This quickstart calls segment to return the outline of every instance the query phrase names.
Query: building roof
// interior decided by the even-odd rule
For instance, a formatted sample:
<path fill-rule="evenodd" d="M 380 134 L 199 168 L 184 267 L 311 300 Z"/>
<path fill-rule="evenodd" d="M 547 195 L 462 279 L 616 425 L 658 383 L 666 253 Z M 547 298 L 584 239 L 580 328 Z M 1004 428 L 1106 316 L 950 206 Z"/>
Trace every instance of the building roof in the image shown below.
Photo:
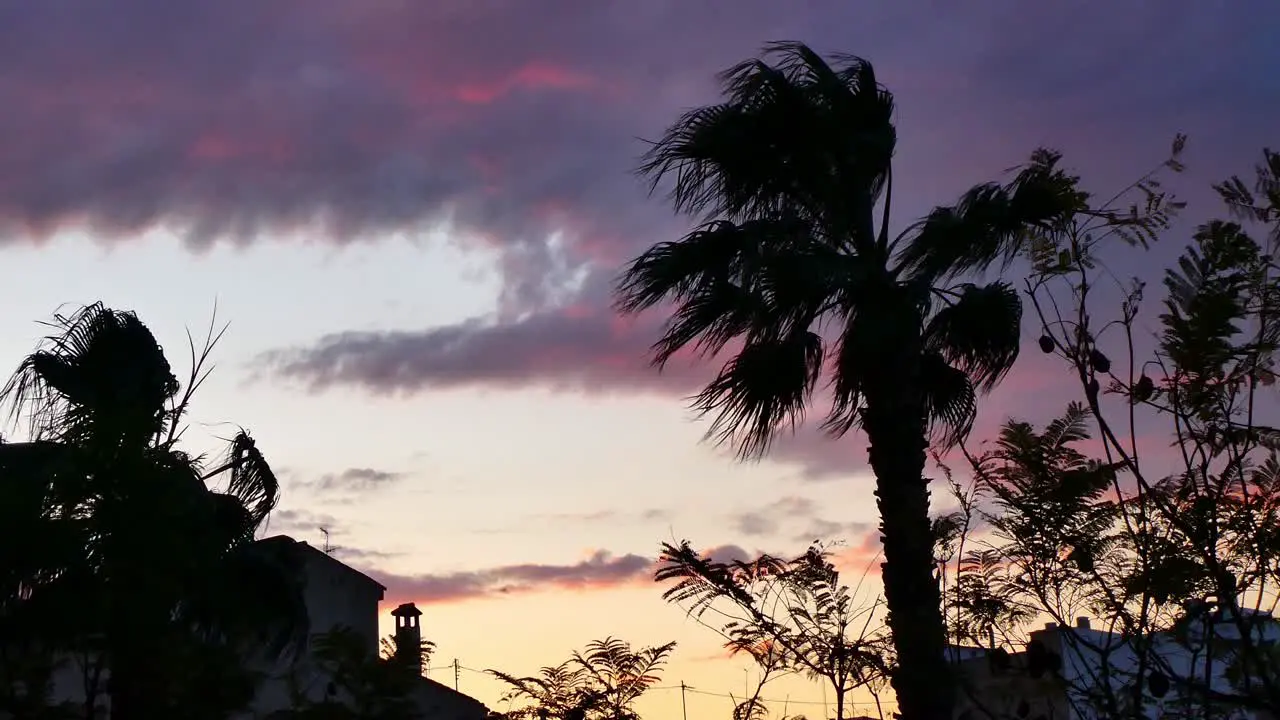
<path fill-rule="evenodd" d="M 318 561 L 328 563 L 332 566 L 339 567 L 384 591 L 386 587 L 375 579 L 345 563 L 320 549 L 310 545 L 304 541 L 298 541 L 286 535 L 276 535 L 258 540 L 257 543 L 272 544 L 290 547 L 294 551 L 300 553 L 305 557 L 313 558 Z"/>
<path fill-rule="evenodd" d="M 391 611 L 392 617 L 419 617 L 423 615 L 422 611 L 417 608 L 415 604 L 410 602 L 401 604 Z"/>
<path fill-rule="evenodd" d="M 421 678 L 422 682 L 422 690 L 432 694 L 436 694 L 451 698 L 456 702 L 474 705 L 477 710 L 487 713 L 489 708 L 481 701 L 471 696 L 454 689 L 453 687 L 424 676 Z"/>

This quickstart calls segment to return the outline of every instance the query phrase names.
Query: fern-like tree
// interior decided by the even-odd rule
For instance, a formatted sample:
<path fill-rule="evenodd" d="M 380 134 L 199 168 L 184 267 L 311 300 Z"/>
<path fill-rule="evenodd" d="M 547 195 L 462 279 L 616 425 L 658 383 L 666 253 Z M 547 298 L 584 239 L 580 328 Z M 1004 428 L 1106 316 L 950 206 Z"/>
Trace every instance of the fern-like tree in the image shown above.
<path fill-rule="evenodd" d="M 656 188 L 668 180 L 674 209 L 706 221 L 680 240 L 658 244 L 629 263 L 618 286 L 618 306 L 628 314 L 674 302 L 665 332 L 653 349 L 659 367 L 687 347 L 710 357 L 732 348 L 732 357 L 695 400 L 695 409 L 714 416 L 708 436 L 732 444 L 746 459 L 763 456 L 777 432 L 801 421 L 825 372 L 830 372 L 830 409 L 824 427 L 835 437 L 860 426 L 868 438 L 884 551 L 883 582 L 898 664 L 892 679 L 905 719 L 936 720 L 952 716 L 943 620 L 934 569 L 925 463 L 930 437 L 949 444 L 966 433 L 975 414 L 975 393 L 993 388 L 1018 356 L 1021 306 L 1017 292 L 1005 283 L 965 284 L 955 278 L 1016 256 L 1030 236 L 1054 234 L 1088 206 L 1075 178 L 1058 169 L 1059 155 L 1041 150 L 1006 184 L 979 184 L 952 206 L 940 207 L 895 235 L 890 230 L 895 145 L 894 100 L 865 59 L 841 55 L 829 62 L 801 43 L 776 43 L 759 59 L 749 60 L 723 73 L 724 101 L 687 112 L 653 145 L 640 168 Z"/>
<path fill-rule="evenodd" d="M 179 443 L 188 402 L 205 377 L 204 361 L 217 338 L 211 332 L 202 352 L 192 344 L 193 368 L 185 386 L 178 381 L 154 336 L 136 315 L 95 304 L 54 320 L 52 333 L 20 366 L 0 395 L 16 415 L 29 419 L 29 442 L 0 443 L 0 545 L 27 550 L 0 554 L 0 646 L 26 658 L 76 653 L 88 664 L 84 671 L 86 713 L 106 691 L 112 719 L 130 720 L 205 713 L 240 709 L 253 695 L 220 671 L 221 690 L 199 692 L 186 676 L 192 663 L 164 661 L 168 656 L 199 657 L 231 672 L 240 659 L 278 659 L 305 637 L 306 618 L 297 566 L 271 546 L 255 543 L 255 533 L 277 502 L 279 483 L 252 439 L 242 431 L 229 440 L 226 457 L 212 464 L 183 451 Z M 198 698 L 198 706 L 185 707 L 180 699 Z"/>
<path fill-rule="evenodd" d="M 960 557 L 959 587 L 952 589 L 962 616 L 976 616 L 964 603 L 969 588 L 980 588 L 997 612 L 1019 609 L 1023 621 L 1002 624 L 999 643 L 1010 647 L 1026 643 L 1031 618 L 1056 620 L 1063 653 L 1090 658 L 1091 673 L 1077 672 L 1082 663 L 1065 658 L 1037 668 L 1045 682 L 1056 683 L 1081 717 L 1121 717 L 1155 713 L 1168 717 L 1216 717 L 1244 712 L 1274 714 L 1280 707 L 1280 627 L 1269 614 L 1280 601 L 1280 432 L 1276 410 L 1276 354 L 1280 346 L 1280 287 L 1276 258 L 1280 245 L 1280 154 L 1266 151 L 1251 183 L 1237 177 L 1214 186 L 1232 216 L 1202 223 L 1164 276 L 1158 311 L 1147 313 L 1148 277 L 1121 282 L 1109 266 L 1114 238 L 1081 226 L 1042 248 L 1027 289 L 1042 322 L 1042 349 L 1056 357 L 1078 396 L 1064 414 L 1041 427 L 1010 420 L 991 445 L 969 456 L 978 492 L 973 508 L 991 529 L 973 540 L 997 561 L 982 563 Z M 1094 616 L 1092 632 L 1072 627 L 1076 615 Z M 1154 202 L 1170 202 L 1152 189 Z"/>
<path fill-rule="evenodd" d="M 663 545 L 655 580 L 669 584 L 662 597 L 684 608 L 689 615 L 721 635 L 730 653 L 751 656 L 762 672 L 756 693 L 738 705 L 739 720 L 763 716 L 767 710 L 759 697 L 762 685 L 780 672 L 800 673 L 827 686 L 834 695 L 837 720 L 845 719 L 850 693 L 859 688 L 871 690 L 879 703 L 877 691 L 886 682 L 892 653 L 876 613 L 880 602 L 858 603 L 857 591 L 843 584 L 827 547 L 816 543 L 796 559 L 787 560 L 766 554 L 750 560 L 719 561 L 699 553 L 687 542 Z"/>
<path fill-rule="evenodd" d="M 584 651 L 575 651 L 569 659 L 556 666 L 542 668 L 538 675 L 519 677 L 496 670 L 487 671 L 510 688 L 501 699 L 523 703 L 505 716 L 517 720 L 640 720 L 634 708 L 635 701 L 660 680 L 660 670 L 675 647 L 675 642 L 657 646 L 634 649 L 629 643 L 617 638 L 606 638 L 588 644 Z"/>

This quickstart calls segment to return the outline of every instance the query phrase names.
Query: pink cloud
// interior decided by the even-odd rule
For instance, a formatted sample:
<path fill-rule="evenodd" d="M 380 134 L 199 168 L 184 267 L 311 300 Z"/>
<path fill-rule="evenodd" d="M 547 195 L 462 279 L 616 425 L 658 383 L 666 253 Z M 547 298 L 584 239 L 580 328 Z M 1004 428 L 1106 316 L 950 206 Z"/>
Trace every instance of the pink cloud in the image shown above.
<path fill-rule="evenodd" d="M 648 364 L 649 346 L 656 335 L 652 323 L 621 322 L 610 313 L 572 305 L 565 309 L 537 314 L 515 324 L 475 322 L 417 332 L 387 333 L 339 333 L 321 339 L 315 346 L 273 351 L 259 358 L 259 365 L 316 389 L 337 385 L 355 385 L 382 394 L 405 394 L 436 388 L 491 386 L 511 388 L 542 386 L 565 390 L 593 392 L 663 392 L 678 396 L 692 394 L 712 376 L 712 366 L 694 363 L 691 358 L 676 358 L 662 374 Z"/>
<path fill-rule="evenodd" d="M 363 570 L 387 587 L 387 602 L 412 602 L 420 604 L 442 604 L 482 598 L 551 591 L 562 592 L 593 592 L 631 586 L 638 587 L 653 587 L 657 595 L 662 590 L 655 585 L 654 573 L 658 566 L 654 558 L 633 554 L 616 555 L 603 550 L 593 550 L 584 560 L 563 564 L 546 564 L 530 563 L 437 574 L 405 575 L 370 569 Z M 727 545 L 711 548 L 705 552 L 710 556 L 720 560 L 749 558 L 748 552 L 736 546 Z"/>
<path fill-rule="evenodd" d="M 616 556 L 602 550 L 593 552 L 588 558 L 578 562 L 561 565 L 535 564 L 518 564 L 471 571 L 462 571 L 442 574 L 402 575 L 373 570 L 368 572 L 387 587 L 387 599 L 391 602 L 416 602 L 422 604 L 450 603 L 487 596 L 492 597 L 549 590 L 568 591 L 587 591 L 652 581 L 653 559 L 631 554 Z"/>
<path fill-rule="evenodd" d="M 598 82 L 587 74 L 578 72 L 571 69 L 535 61 L 525 65 L 495 82 L 460 85 L 456 91 L 457 98 L 466 103 L 486 105 L 505 95 L 517 91 L 535 91 L 544 90 L 567 91 L 585 91 L 597 87 Z"/>

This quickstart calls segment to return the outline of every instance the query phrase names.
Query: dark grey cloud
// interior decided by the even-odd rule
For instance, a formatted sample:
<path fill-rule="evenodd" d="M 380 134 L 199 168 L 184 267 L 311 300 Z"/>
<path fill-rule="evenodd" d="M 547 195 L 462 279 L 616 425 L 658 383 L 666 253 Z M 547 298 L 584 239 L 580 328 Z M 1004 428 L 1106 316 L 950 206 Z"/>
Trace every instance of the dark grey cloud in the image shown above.
<path fill-rule="evenodd" d="M 362 492 L 382 488 L 400 481 L 404 477 L 404 473 L 365 467 L 352 467 L 336 473 L 326 473 L 313 480 L 294 483 L 300 487 L 307 487 L 326 492 Z"/>
<path fill-rule="evenodd" d="M 378 394 L 403 394 L 435 389 L 482 386 L 512 388 L 539 386 L 578 392 L 625 392 L 648 391 L 690 394 L 711 377 L 712 371 L 705 363 L 695 364 L 692 358 L 675 358 L 660 375 L 647 361 L 649 349 L 658 334 L 655 323 L 620 320 L 608 310 L 607 285 L 598 278 L 588 299 L 567 306 L 541 311 L 514 323 L 478 319 L 458 325 L 415 331 L 356 331 L 331 334 L 308 346 L 267 351 L 253 363 L 256 370 L 293 380 L 314 391 L 337 385 L 353 385 Z"/>
<path fill-rule="evenodd" d="M 1262 144 L 1273 143 L 1279 100 L 1272 77 L 1280 52 L 1269 29 L 1280 21 L 1280 7 L 1270 0 L 1236 0 L 1229 9 L 1188 0 L 1122 6 L 1100 0 L 1068 4 L 1000 2 L 977 8 L 817 0 L 802 7 L 762 0 L 693 4 L 683 2 L 601 3 L 590 0 L 383 3 L 342 1 L 114 0 L 110 3 L 0 2 L 0 122 L 0 244 L 39 241 L 62 229 L 82 228 L 109 242 L 163 227 L 202 247 L 219 239 L 242 243 L 293 232 L 320 242 L 349 242 L 451 222 L 458 243 L 496 253 L 503 284 L 499 317 L 387 333 L 335 332 L 308 346 L 274 352 L 266 366 L 318 390 L 338 384 L 398 393 L 475 385 L 686 394 L 706 379 L 706 371 L 676 368 L 660 379 L 640 359 L 657 332 L 652 322 L 623 326 L 607 311 L 607 280 L 633 252 L 684 228 L 629 174 L 642 147 L 684 108 L 714 100 L 713 73 L 749 55 L 770 39 L 802 39 L 821 51 L 851 51 L 869 57 L 898 99 L 900 144 L 895 169 L 895 217 L 904 222 L 1019 161 L 1038 144 L 1058 145 L 1096 190 L 1113 190 L 1158 161 L 1174 131 L 1192 136 L 1187 160 L 1199 186 L 1250 166 Z M 819 448 L 849 456 L 797 459 L 807 477 L 842 477 L 861 466 L 861 448 L 804 439 L 779 445 L 778 458 Z"/>
<path fill-rule="evenodd" d="M 366 565 L 400 557 L 405 553 L 398 552 L 342 546 L 333 546 L 330 550 L 330 554 L 346 563 Z"/>
<path fill-rule="evenodd" d="M 316 543 L 323 535 L 322 529 L 328 532 L 331 537 L 344 534 L 349 530 L 344 522 L 330 514 L 301 509 L 278 509 L 272 513 L 268 519 L 266 528 L 268 533 L 289 535 L 298 540 Z"/>
<path fill-rule="evenodd" d="M 1130 164 L 1177 129 L 1198 132 L 1235 168 L 1266 131 L 1277 101 L 1268 74 L 1277 54 L 1268 32 L 1280 11 L 1267 0 L 1239 0 L 1229 12 L 1190 0 L 1120 8 L 1100 0 L 1063 6 L 1000 3 L 983 7 L 855 6 L 841 0 L 819 0 L 798 8 L 764 0 L 719 4 L 590 2 L 352 3 L 345 0 L 282 0 L 260 3 L 220 0 L 115 0 L 110 3 L 6 2 L 0 8 L 0 95 L 0 242 L 40 239 L 62 228 L 81 226 L 106 239 L 130 237 L 156 227 L 176 231 L 198 246 L 221 239 L 242 243 L 295 230 L 310 239 L 345 242 L 449 222 L 471 243 L 504 251 L 505 300 L 516 306 L 553 300 L 581 265 L 610 264 L 673 228 L 628 173 L 643 145 L 683 108 L 711 99 L 713 73 L 756 51 L 766 39 L 803 39 L 819 49 L 857 52 L 874 59 L 901 101 L 900 194 L 908 216 L 1021 157 L 1040 142 L 1064 143 L 1106 163 Z"/>
<path fill-rule="evenodd" d="M 623 511 L 612 509 L 605 509 L 593 511 L 552 513 L 536 515 L 534 519 L 540 522 L 559 523 L 584 523 L 641 521 L 646 522 L 669 519 L 670 511 L 658 507 L 637 511 Z"/>
<path fill-rule="evenodd" d="M 553 523 L 591 523 L 617 520 L 621 514 L 613 510 L 596 510 L 598 511 L 576 512 L 552 513 L 535 516 L 537 520 Z"/>
<path fill-rule="evenodd" d="M 898 98 L 900 143 L 895 170 L 895 215 L 898 227 L 977 182 L 994 179 L 1040 144 L 1061 147 L 1094 191 L 1114 191 L 1162 160 L 1175 131 L 1191 134 L 1187 187 L 1200 191 L 1227 173 L 1248 169 L 1261 146 L 1274 140 L 1272 119 L 1280 109 L 1268 72 L 1280 58 L 1258 19 L 1280 16 L 1280 7 L 1248 0 L 1229 13 L 1190 2 L 1119 8 L 1098 1 L 1059 6 L 1000 4 L 983 8 L 857 8 L 841 2 L 812 2 L 803 13 L 747 1 L 731 12 L 667 3 L 572 7 L 582 12 L 536 41 L 518 34 L 509 23 L 541 27 L 545 21 L 514 5 L 496 22 L 483 10 L 458 11 L 471 24 L 461 37 L 482 30 L 511 42 L 479 67 L 511 58 L 517 73 L 482 92 L 479 85 L 458 91 L 474 100 L 489 93 L 502 101 L 466 108 L 474 122 L 449 126 L 443 159 L 471 146 L 484 149 L 471 172 L 497 189 L 467 195 L 455 216 L 505 249 L 503 313 L 454 325 L 387 332 L 334 332 L 307 346 L 269 352 L 262 367 L 299 380 L 315 391 L 339 384 L 394 394 L 462 386 L 551 387 L 569 391 L 669 392 L 686 394 L 708 375 L 678 368 L 661 379 L 642 362 L 644 351 L 657 334 L 656 317 L 624 325 L 608 311 L 608 286 L 619 264 L 642 246 L 678 235 L 678 228 L 627 174 L 641 146 L 624 138 L 655 135 L 684 107 L 714 100 L 713 72 L 752 53 L 768 38 L 801 38 L 820 50 L 851 50 L 871 58 Z M 828 463 L 805 462 L 806 478 L 839 477 L 862 465 L 860 447 Z M 358 33 L 388 32 L 384 57 L 398 57 L 400 32 L 386 29 L 371 12 Z M 525 133 L 518 144 L 496 129 L 499 122 L 519 122 Z M 800 451 L 819 445 L 815 436 L 779 444 Z M 538 239 L 549 226 L 565 230 L 554 244 Z M 542 90 L 502 94 L 522 83 L 546 85 Z M 707 38 L 698 22 L 714 20 L 716 38 Z M 461 29 L 452 16 L 440 28 Z M 1076 41 L 1061 43 L 1065 27 Z M 650 41 L 664 37 L 661 53 Z"/>
<path fill-rule="evenodd" d="M 754 537 L 767 536 L 775 538 L 786 537 L 792 542 L 807 545 L 814 542 L 831 543 L 843 543 L 853 539 L 861 543 L 865 535 L 874 530 L 874 524 L 854 521 L 837 521 L 826 519 L 822 515 L 829 515 L 834 509 L 822 506 L 810 498 L 798 496 L 786 496 L 758 508 L 736 514 L 731 519 L 736 530 L 742 535 Z"/>
<path fill-rule="evenodd" d="M 803 543 L 848 541 L 852 538 L 861 541 L 868 533 L 873 532 L 875 528 L 874 524 L 865 522 L 841 522 L 826 520 L 819 518 L 811 518 L 803 531 L 794 535 L 793 539 L 797 542 Z"/>
<path fill-rule="evenodd" d="M 613 525 L 620 523 L 642 523 L 665 522 L 671 518 L 671 511 L 659 508 L 652 508 L 640 511 L 624 511 L 613 509 L 604 509 L 592 511 L 542 513 L 528 516 L 514 523 L 508 523 L 501 526 L 474 530 L 473 532 L 488 535 L 525 534 L 545 533 L 549 528 L 564 527 L 579 527 L 585 525 L 597 525 L 605 523 Z"/>
<path fill-rule="evenodd" d="M 466 4 L 346 2 L 342 0 L 282 0 L 271 4 L 194 0 L 176 6 L 155 0 L 121 0 L 110 4 L 4 3 L 0 8 L 0 66 L 13 70 L 0 81 L 0 137 L 7 138 L 0 160 L 0 242 L 40 239 L 66 227 L 83 227 L 102 239 L 127 238 L 158 227 L 175 231 L 196 247 L 220 240 L 243 243 L 291 232 L 322 241 L 351 242 L 403 231 L 418 232 L 447 222 L 468 245 L 500 250 L 506 301 L 514 305 L 554 298 L 578 264 L 616 255 L 616 243 L 655 227 L 649 207 L 635 202 L 637 183 L 628 173 L 641 146 L 635 138 L 657 129 L 671 109 L 691 102 L 708 85 L 709 71 L 687 80 L 689 67 L 723 65 L 760 42 L 758 29 L 799 27 L 774 5 L 760 2 L 752 17 L 660 1 L 640 7 L 560 0 L 555 9 L 509 1 Z M 658 36 L 679 46 L 656 53 L 651 38 Z M 557 249 L 548 239 L 558 232 L 572 245 Z M 715 42 L 693 27 L 716 25 Z"/>
<path fill-rule="evenodd" d="M 810 499 L 796 496 L 788 496 L 772 502 L 760 508 L 736 514 L 732 518 L 735 529 L 745 536 L 775 535 L 781 525 L 786 524 L 797 518 L 811 518 L 816 510 L 816 503 Z"/>
<path fill-rule="evenodd" d="M 727 563 L 738 561 L 750 561 L 765 553 L 758 551 L 750 552 L 740 546 L 732 544 L 726 544 L 713 547 L 702 552 L 701 554 L 714 562 Z"/>

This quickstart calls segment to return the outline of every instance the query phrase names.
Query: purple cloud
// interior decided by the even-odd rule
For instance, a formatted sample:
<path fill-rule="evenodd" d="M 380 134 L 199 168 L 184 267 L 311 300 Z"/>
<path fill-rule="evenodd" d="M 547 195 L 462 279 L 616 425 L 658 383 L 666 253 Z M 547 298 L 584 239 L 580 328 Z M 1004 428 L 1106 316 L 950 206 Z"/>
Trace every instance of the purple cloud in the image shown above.
<path fill-rule="evenodd" d="M 421 604 L 435 604 L 550 590 L 587 592 L 605 590 L 632 585 L 643 587 L 654 584 L 654 573 L 658 566 L 654 558 L 633 554 L 616 555 L 604 550 L 597 550 L 584 560 L 566 564 L 517 564 L 452 573 L 411 575 L 385 572 L 375 569 L 360 568 L 387 587 L 388 602 L 412 601 Z M 761 553 L 749 553 L 737 545 L 723 545 L 707 549 L 703 554 L 721 562 L 753 558 Z"/>
<path fill-rule="evenodd" d="M 572 511 L 534 514 L 526 516 L 518 521 L 505 523 L 499 527 L 492 527 L 472 530 L 474 532 L 487 535 L 501 535 L 543 533 L 550 527 L 596 525 L 604 523 L 615 526 L 621 523 L 630 524 L 634 523 L 645 524 L 669 521 L 673 514 L 670 510 L 659 508 L 651 508 L 642 510 L 630 510 L 604 509 L 592 511 Z"/>
<path fill-rule="evenodd" d="M 809 498 L 798 496 L 786 496 L 755 509 L 735 514 L 731 519 L 736 530 L 743 535 L 752 537 L 767 536 L 776 538 L 786 536 L 793 542 L 808 544 L 816 541 L 827 542 L 843 542 L 852 536 L 860 541 L 874 526 L 864 522 L 840 522 L 823 519 L 819 504 Z"/>
<path fill-rule="evenodd" d="M 677 358 L 661 375 L 650 366 L 647 357 L 654 335 L 652 323 L 637 324 L 617 318 L 606 310 L 582 304 L 538 313 L 516 323 L 478 321 L 421 331 L 343 332 L 325 336 L 310 346 L 269 351 L 258 358 L 257 366 L 316 390 L 338 385 L 353 385 L 378 394 L 404 394 L 433 389 L 485 386 L 511 388 L 542 386 L 581 392 L 650 391 L 690 394 L 711 376 L 710 370 Z"/>
<path fill-rule="evenodd" d="M 652 582 L 653 559 L 629 553 L 618 557 L 600 549 L 581 562 L 563 565 L 545 564 L 521 564 L 443 574 L 401 575 L 373 570 L 367 571 L 387 587 L 388 598 L 397 601 L 412 601 L 422 604 L 453 602 L 473 598 L 553 589 L 564 590 L 602 589 L 635 582 Z"/>
<path fill-rule="evenodd" d="M 779 525 L 795 518 L 812 518 L 817 509 L 816 504 L 811 499 L 795 496 L 787 496 L 754 510 L 738 513 L 732 517 L 733 525 L 738 532 L 749 536 L 770 535 L 777 532 Z"/>
<path fill-rule="evenodd" d="M 1061 147 L 1099 193 L 1120 187 L 1161 159 L 1174 132 L 1189 132 L 1195 191 L 1230 172 L 1246 169 L 1273 129 L 1267 121 L 1280 106 L 1249 73 L 1262 73 L 1278 53 L 1255 29 L 1257 16 L 1280 13 L 1266 5 L 1227 15 L 1189 4 L 1180 11 L 1039 6 L 912 12 L 822 3 L 782 20 L 777 8 L 761 3 L 741 4 L 731 13 L 670 3 L 600 7 L 571 4 L 584 11 L 565 27 L 547 28 L 556 44 L 516 34 L 511 23 L 541 24 L 540 12 L 513 5 L 501 17 L 478 10 L 457 13 L 472 23 L 462 38 L 486 31 L 508 43 L 466 68 L 473 75 L 504 67 L 487 78 L 456 81 L 446 104 L 472 121 L 441 132 L 443 149 L 427 121 L 415 147 L 442 151 L 436 165 L 472 178 L 448 195 L 456 219 L 505 249 L 503 316 L 447 326 L 378 333 L 340 332 L 265 356 L 269 366 L 316 389 L 349 384 L 380 392 L 408 392 L 454 386 L 547 386 L 576 391 L 690 391 L 708 374 L 681 370 L 662 380 L 645 367 L 642 354 L 657 334 L 653 322 L 621 323 L 607 310 L 607 290 L 620 262 L 645 245 L 678 235 L 679 229 L 627 174 L 643 146 L 630 138 L 657 135 L 682 107 L 714 100 L 713 72 L 751 53 L 768 37 L 802 37 L 816 48 L 855 51 L 874 59 L 883 80 L 898 94 L 901 141 L 895 175 L 898 226 L 1024 158 L 1037 144 Z M 395 77 L 412 75 L 415 62 L 436 50 L 405 50 L 389 20 L 369 12 L 353 30 L 332 30 L 335 38 L 376 36 L 386 42 L 373 66 Z M 449 161 L 464 148 L 473 148 L 483 159 L 470 164 Z M 1218 62 L 1206 63 L 1188 48 L 1213 47 Z M 700 20 L 713 20 L 718 31 L 711 41 L 698 29 Z M 1080 42 L 1064 46 L 1056 39 L 1079 31 Z M 563 231 L 557 243 L 542 242 L 550 229 Z M 516 122 L 523 129 L 518 142 L 506 131 Z M 662 53 L 653 52 L 653 36 L 664 37 Z M 565 290 L 582 277 L 588 280 L 580 291 Z M 396 223 L 397 213 L 370 214 Z"/>
<path fill-rule="evenodd" d="M 345 523 L 332 515 L 301 509 L 281 509 L 273 512 L 268 519 L 266 527 L 270 535 L 280 534 L 296 536 L 296 539 L 310 540 L 322 534 L 321 527 L 331 535 L 340 535 L 348 532 Z"/>
<path fill-rule="evenodd" d="M 84 226 L 103 238 L 122 238 L 164 226 L 200 245 L 220 239 L 243 242 L 291 231 L 340 243 L 449 220 L 472 241 L 510 251 L 502 262 L 513 282 L 537 299 L 548 270 L 612 261 L 670 229 L 629 175 L 643 137 L 653 137 L 680 109 L 712 98 L 712 73 L 755 51 L 766 39 L 801 38 L 821 50 L 849 50 L 871 57 L 901 98 L 903 194 L 910 214 L 1045 142 L 1101 144 L 1122 163 L 1135 157 L 1133 136 L 1200 130 L 1221 147 L 1239 148 L 1265 130 L 1274 99 L 1249 73 L 1263 73 L 1276 52 L 1262 29 L 1279 11 L 1259 0 L 1226 14 L 1194 3 L 1160 10 L 1032 6 L 951 9 L 861 8 L 833 0 L 806 5 L 806 12 L 760 0 L 724 7 L 659 0 L 636 5 L 560 0 L 551 6 L 518 2 L 354 4 L 340 0 L 294 0 L 244 5 L 213 0 L 189 0 L 178 9 L 162 0 L 120 0 L 107 4 L 9 3 L 0 8 L 0 66 L 13 69 L 1 83 L 0 236 L 7 241 L 42 238 L 63 227 Z M 547 244 L 553 231 L 565 235 L 561 248 Z M 1215 63 L 1202 62 L 1205 47 L 1213 48 Z"/>
<path fill-rule="evenodd" d="M 860 7 L 840 0 L 821 0 L 797 9 L 764 0 L 733 4 L 555 2 L 395 3 L 301 0 L 243 4 L 214 0 L 117 0 L 111 3 L 14 2 L 0 7 L 0 90 L 0 243 L 37 242 L 64 228 L 85 228 L 103 240 L 122 240 L 159 227 L 177 232 L 195 247 L 221 240 L 244 243 L 292 232 L 326 242 L 352 242 L 449 222 L 459 243 L 497 253 L 503 278 L 500 318 L 384 333 L 335 332 L 308 346 L 271 352 L 267 365 L 316 389 L 344 384 L 392 394 L 471 385 L 686 394 L 707 378 L 707 367 L 675 367 L 663 378 L 644 367 L 644 351 L 657 333 L 652 322 L 622 324 L 607 311 L 606 289 L 619 264 L 646 244 L 678 235 L 683 227 L 629 175 L 645 137 L 654 137 L 685 107 L 714 100 L 713 74 L 775 39 L 802 39 L 821 51 L 850 51 L 869 57 L 898 97 L 900 145 L 895 173 L 895 215 L 906 221 L 1022 159 L 1038 144 L 1057 145 L 1100 191 L 1115 189 L 1158 160 L 1174 131 L 1191 134 L 1188 161 L 1200 185 L 1247 167 L 1271 136 L 1278 105 L 1267 74 L 1280 58 L 1266 29 L 1280 20 L 1280 8 L 1262 0 L 1241 0 L 1229 14 L 1191 1 L 1153 6 L 1002 4 L 979 8 Z M 859 466 L 861 449 L 826 443 L 850 456 L 827 465 L 804 461 L 809 477 L 831 476 Z M 809 439 L 789 446 L 808 454 Z"/>
<path fill-rule="evenodd" d="M 805 531 L 796 534 L 792 537 L 796 542 L 811 543 L 816 542 L 832 542 L 845 541 L 851 536 L 861 539 L 861 547 L 867 547 L 866 537 L 871 533 L 876 533 L 875 527 L 872 523 L 862 522 L 837 522 L 814 517 L 806 527 Z"/>

